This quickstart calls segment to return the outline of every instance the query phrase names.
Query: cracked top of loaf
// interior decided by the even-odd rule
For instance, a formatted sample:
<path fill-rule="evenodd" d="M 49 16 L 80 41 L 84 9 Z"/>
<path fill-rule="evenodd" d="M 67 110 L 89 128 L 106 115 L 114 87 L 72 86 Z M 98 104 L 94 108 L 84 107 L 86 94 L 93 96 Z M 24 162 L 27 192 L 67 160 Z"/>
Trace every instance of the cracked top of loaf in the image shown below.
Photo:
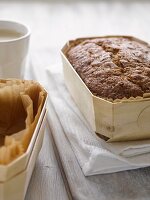
<path fill-rule="evenodd" d="M 69 50 L 66 55 L 68 59 L 75 69 L 81 78 L 85 83 L 92 93 L 97 96 L 106 99 L 121 99 L 125 97 L 127 98 L 141 96 L 145 93 L 150 93 L 150 47 L 148 44 L 136 39 L 132 37 L 118 36 L 114 37 L 107 37 L 92 39 L 86 39 L 81 42 L 77 44 L 75 43 Z"/>

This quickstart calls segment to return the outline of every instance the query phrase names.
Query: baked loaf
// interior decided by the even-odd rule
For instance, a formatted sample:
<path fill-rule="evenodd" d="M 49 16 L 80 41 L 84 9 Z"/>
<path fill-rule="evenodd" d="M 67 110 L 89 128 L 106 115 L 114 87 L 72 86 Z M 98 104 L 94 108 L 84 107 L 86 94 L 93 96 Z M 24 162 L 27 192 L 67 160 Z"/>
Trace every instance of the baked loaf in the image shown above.
<path fill-rule="evenodd" d="M 85 83 L 92 93 L 97 96 L 106 99 L 121 99 L 125 97 L 127 98 L 141 96 L 145 93 L 150 93 L 150 46 L 146 43 L 132 37 L 120 36 L 113 36 L 93 39 L 85 39 L 78 43 L 74 43 L 68 51 L 66 55 L 68 59 L 75 69 L 81 78 Z"/>

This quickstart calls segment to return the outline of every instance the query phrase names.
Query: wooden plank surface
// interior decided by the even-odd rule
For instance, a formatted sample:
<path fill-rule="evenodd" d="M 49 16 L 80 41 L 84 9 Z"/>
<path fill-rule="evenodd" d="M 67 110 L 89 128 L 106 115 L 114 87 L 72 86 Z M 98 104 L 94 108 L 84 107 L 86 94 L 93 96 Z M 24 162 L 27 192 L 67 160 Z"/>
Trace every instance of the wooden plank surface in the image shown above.
<path fill-rule="evenodd" d="M 50 68 L 54 73 L 62 71 L 60 56 L 59 51 L 66 41 L 73 38 L 85 36 L 89 36 L 113 34 L 122 34 L 133 35 L 150 42 L 150 31 L 149 27 L 150 17 L 150 0 L 126 0 L 86 1 L 73 1 L 69 0 L 59 1 L 52 1 L 0 1 L 0 18 L 22 21 L 31 27 L 32 33 L 30 51 L 30 56 L 32 63 L 27 69 L 27 74 L 32 74 L 32 66 L 38 75 L 37 79 L 45 85 L 46 75 L 46 69 Z M 74 200 L 82 200 L 86 199 L 101 200 L 107 200 L 111 199 L 120 200 L 146 200 L 150 199 L 150 168 L 127 172 L 115 173 L 111 175 L 105 175 L 93 176 L 86 178 L 83 174 L 67 139 L 52 106 L 49 106 L 49 111 L 52 115 L 51 120 L 49 117 L 49 124 L 55 140 L 56 148 L 59 154 L 60 160 L 63 166 L 62 173 L 64 168 L 65 173 L 62 178 L 53 148 L 52 139 L 49 130 L 46 134 L 43 147 L 37 162 L 25 200 L 47 200 L 68 199 L 67 192 L 71 191 Z M 69 182 L 69 188 L 65 189 L 64 182 L 67 186 Z M 54 126 L 54 121 L 57 125 Z"/>
<path fill-rule="evenodd" d="M 48 120 L 47 119 L 47 123 L 43 145 L 38 159 L 36 163 L 35 169 L 32 176 L 27 192 L 25 200 L 50 200 L 48 199 L 55 200 L 72 200 L 72 196 L 68 182 L 60 160 L 59 154 L 56 147 L 55 142 L 51 133 L 51 131 Z M 34 73 L 34 71 L 36 67 L 34 67 L 39 65 L 35 62 L 34 61 L 35 65 L 34 66 L 32 61 L 30 59 L 30 63 L 27 67 L 31 67 L 30 73 L 26 73 L 26 77 L 28 77 L 28 79 L 32 79 L 36 80 L 36 73 Z M 39 71 L 38 74 L 40 74 Z"/>
<path fill-rule="evenodd" d="M 57 200 L 67 200 L 69 199 L 66 190 L 59 167 L 54 154 L 53 146 L 52 141 L 52 137 L 50 133 L 48 128 L 46 128 L 46 130 L 42 149 L 40 153 L 37 161 L 35 167 L 27 192 L 25 200 L 50 200 L 48 199 Z"/>

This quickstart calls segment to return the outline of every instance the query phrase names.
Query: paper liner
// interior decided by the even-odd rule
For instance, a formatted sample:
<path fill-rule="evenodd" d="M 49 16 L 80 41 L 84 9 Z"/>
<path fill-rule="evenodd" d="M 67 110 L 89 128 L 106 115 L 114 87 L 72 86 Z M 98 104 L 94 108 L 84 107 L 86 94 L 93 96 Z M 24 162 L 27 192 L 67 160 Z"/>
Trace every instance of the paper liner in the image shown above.
<path fill-rule="evenodd" d="M 143 96 L 132 97 L 128 98 L 125 97 L 121 99 L 114 99 L 116 100 L 110 99 L 106 99 L 106 100 L 111 102 L 114 103 L 119 103 L 123 102 L 126 103 L 124 102 L 138 101 L 146 100 L 150 100 L 150 93 L 144 93 Z"/>
<path fill-rule="evenodd" d="M 33 133 L 39 118 L 43 105 L 47 95 L 46 91 L 40 86 L 40 84 L 34 81 L 30 81 L 11 79 L 6 80 L 0 80 L 0 114 L 1 112 L 0 119 L 0 141 L 1 139 L 0 146 L 1 144 L 0 151 L 0 164 L 8 164 L 19 156 L 23 154 L 27 149 L 31 139 Z"/>

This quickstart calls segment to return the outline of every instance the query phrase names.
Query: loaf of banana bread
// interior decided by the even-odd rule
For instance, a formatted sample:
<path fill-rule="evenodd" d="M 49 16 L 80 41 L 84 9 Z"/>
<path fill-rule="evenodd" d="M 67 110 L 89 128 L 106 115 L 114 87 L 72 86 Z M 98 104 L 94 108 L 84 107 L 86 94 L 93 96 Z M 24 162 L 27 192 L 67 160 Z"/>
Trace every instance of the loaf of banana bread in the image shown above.
<path fill-rule="evenodd" d="M 121 99 L 125 97 L 127 98 L 141 96 L 145 93 L 150 93 L 150 46 L 146 43 L 132 37 L 122 36 L 113 36 L 108 37 L 104 37 L 92 39 L 86 39 L 76 44 L 76 43 L 69 49 L 66 56 L 76 71 L 92 93 L 97 96 L 106 99 Z"/>

